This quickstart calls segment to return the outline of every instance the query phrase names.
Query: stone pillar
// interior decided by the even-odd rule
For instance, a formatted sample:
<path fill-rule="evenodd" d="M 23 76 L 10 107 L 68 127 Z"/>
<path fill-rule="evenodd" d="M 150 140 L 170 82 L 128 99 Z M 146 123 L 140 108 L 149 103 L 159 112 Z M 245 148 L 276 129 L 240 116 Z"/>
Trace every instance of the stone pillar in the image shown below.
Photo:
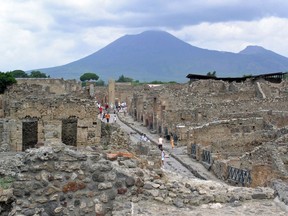
<path fill-rule="evenodd" d="M 53 144 L 62 143 L 62 121 L 58 120 L 54 119 L 56 120 L 52 120 L 45 122 L 44 127 L 44 139 L 45 143 L 51 143 Z"/>
<path fill-rule="evenodd" d="M 114 108 L 115 102 L 115 80 L 109 80 L 108 85 L 108 100 L 110 108 L 111 108 L 111 106 L 112 104 Z"/>
<path fill-rule="evenodd" d="M 8 126 L 7 130 L 8 129 L 10 133 L 10 138 L 9 142 L 11 145 L 11 151 L 22 151 L 22 121 L 18 120 L 10 120 Z"/>
<path fill-rule="evenodd" d="M 40 143 L 44 142 L 45 138 L 44 129 L 45 131 L 43 119 L 40 120 L 38 120 L 38 128 L 37 126 L 38 130 L 38 142 Z"/>
<path fill-rule="evenodd" d="M 91 83 L 89 85 L 89 93 L 91 98 L 94 98 L 95 96 L 95 92 L 94 85 L 95 84 Z"/>
<path fill-rule="evenodd" d="M 88 127 L 78 127 L 77 130 L 77 148 L 84 147 L 87 145 L 88 129 Z"/>

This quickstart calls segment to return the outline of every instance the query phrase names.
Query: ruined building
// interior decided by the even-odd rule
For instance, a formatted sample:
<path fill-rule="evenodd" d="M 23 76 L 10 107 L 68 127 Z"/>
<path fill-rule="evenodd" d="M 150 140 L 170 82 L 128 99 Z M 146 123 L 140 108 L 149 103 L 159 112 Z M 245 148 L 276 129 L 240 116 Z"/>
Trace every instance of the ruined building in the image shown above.
<path fill-rule="evenodd" d="M 252 188 L 258 186 L 266 186 L 272 178 L 287 180 L 287 169 L 288 161 L 287 154 L 288 114 L 287 109 L 288 83 L 284 81 L 276 84 L 263 80 L 248 80 L 239 83 L 222 80 L 199 80 L 184 84 L 152 85 L 133 86 L 129 84 L 120 84 L 110 81 L 108 88 L 90 85 L 83 90 L 79 82 L 54 79 L 19 79 L 17 85 L 13 85 L 1 96 L 0 149 L 2 153 L 0 163 L 0 176 L 11 177 L 11 188 L 4 190 L 0 189 L 0 213 L 12 215 L 133 215 L 134 204 L 149 209 L 151 203 L 157 202 L 157 213 L 161 204 L 173 205 L 180 209 L 193 207 L 190 211 L 203 204 L 228 203 L 231 210 L 231 203 L 237 205 L 239 201 L 262 199 L 274 199 L 275 191 L 270 188 Z M 129 134 L 125 134 L 121 129 L 111 130 L 112 126 L 108 124 L 104 125 L 106 132 L 101 131 L 101 122 L 97 117 L 99 112 L 94 100 L 111 105 L 125 102 L 130 115 L 153 133 L 163 135 L 168 141 L 172 135 L 178 146 L 186 146 L 191 160 L 197 160 L 220 179 L 230 183 L 246 187 L 241 189 L 211 181 L 202 181 L 171 175 L 167 179 L 163 170 L 159 169 L 158 150 L 156 146 L 133 146 Z M 126 152 L 112 153 L 119 148 L 136 149 L 137 158 Z M 108 137 L 106 141 L 107 149 L 96 148 L 105 133 Z M 20 152 L 10 157 L 9 152 Z M 148 206 L 142 203 L 149 200 Z M 268 209 L 271 205 L 264 204 Z"/>
<path fill-rule="evenodd" d="M 179 145 L 187 145 L 188 153 L 193 158 L 199 161 L 219 178 L 233 184 L 255 187 L 261 185 L 267 185 L 271 179 L 279 178 L 287 179 L 288 175 L 288 145 L 287 141 L 288 133 L 288 81 L 274 83 L 258 77 L 260 79 L 246 79 L 241 82 L 211 79 L 201 80 L 193 80 L 186 84 L 174 84 L 143 87 L 141 91 L 134 91 L 130 104 L 129 111 L 136 121 L 140 121 L 154 133 L 161 134 L 169 140 L 172 135 Z"/>
<path fill-rule="evenodd" d="M 1 96 L 0 107 L 1 118 L 0 127 L 0 151 L 23 151 L 29 148 L 35 147 L 36 144 L 40 145 L 44 143 L 62 143 L 77 147 L 85 146 L 100 141 L 100 136 L 101 126 L 97 118 L 98 110 L 93 100 L 89 99 L 89 95 L 82 91 L 80 83 L 73 80 L 64 81 L 63 79 L 17 79 L 17 84 L 12 86 Z"/>
<path fill-rule="evenodd" d="M 3 118 L 0 123 L 0 134 L 1 138 L 0 151 L 21 151 L 33 147 L 37 144 L 61 142 L 78 148 L 99 143 L 101 135 L 101 125 L 97 118 L 98 110 L 94 100 L 114 106 L 125 101 L 129 113 L 137 121 L 142 122 L 143 126 L 149 128 L 151 133 L 163 135 L 168 141 L 172 135 L 178 146 L 187 146 L 188 153 L 191 157 L 200 162 L 219 178 L 233 184 L 249 186 L 267 185 L 271 179 L 278 178 L 286 179 L 288 175 L 287 138 L 288 110 L 288 81 L 274 83 L 261 78 L 259 79 L 246 79 L 240 82 L 210 79 L 204 80 L 194 80 L 184 84 L 146 85 L 134 86 L 130 84 L 123 84 L 110 81 L 108 87 L 99 87 L 89 86 L 89 92 L 83 91 L 79 82 L 54 79 L 19 79 L 17 84 L 8 89 L 1 98 L 1 108 L 0 112 Z"/>

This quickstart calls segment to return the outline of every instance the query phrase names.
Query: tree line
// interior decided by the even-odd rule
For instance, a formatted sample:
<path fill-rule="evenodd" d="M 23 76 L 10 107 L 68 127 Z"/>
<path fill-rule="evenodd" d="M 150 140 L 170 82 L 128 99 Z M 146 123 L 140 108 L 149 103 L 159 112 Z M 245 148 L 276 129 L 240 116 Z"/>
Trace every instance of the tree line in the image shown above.
<path fill-rule="evenodd" d="M 39 71 L 32 71 L 29 75 L 25 72 L 21 70 L 13 70 L 15 71 L 1 72 L 0 73 L 0 94 L 3 94 L 8 87 L 8 86 L 12 85 L 17 82 L 16 79 L 17 78 L 50 78 L 46 74 Z"/>
<path fill-rule="evenodd" d="M 174 81 L 165 82 L 154 80 L 156 81 L 146 82 L 141 82 L 138 80 L 134 80 L 133 78 L 127 77 L 123 75 L 122 75 L 114 82 L 127 82 L 132 83 L 132 85 L 150 84 L 162 84 L 173 83 L 177 83 Z M 97 74 L 89 72 L 90 73 L 85 73 L 82 75 L 81 75 L 80 79 L 82 82 L 82 86 L 85 86 L 87 81 L 95 81 L 95 85 L 98 86 L 104 86 L 105 84 L 105 83 L 102 79 L 98 80 L 99 78 L 99 76 Z"/>
<path fill-rule="evenodd" d="M 165 82 L 156 80 L 148 82 L 141 82 L 138 80 L 133 80 L 135 79 L 128 77 L 124 77 L 126 76 L 123 75 L 119 76 L 118 80 L 114 81 L 117 82 L 129 82 L 135 85 L 148 84 L 165 84 L 178 83 L 174 81 Z"/>
<path fill-rule="evenodd" d="M 22 70 L 12 70 L 14 71 L 2 72 L 0 70 L 0 94 L 4 93 L 8 86 L 9 86 L 17 82 L 15 78 L 50 78 L 50 76 L 40 71 L 31 71 L 30 74 L 29 74 Z M 82 81 L 82 86 L 85 86 L 87 81 L 95 81 L 95 85 L 98 86 L 105 86 L 105 82 L 101 79 L 99 81 L 99 76 L 96 74 L 92 72 L 89 72 L 85 73 L 80 76 L 80 80 Z M 132 78 L 122 75 L 115 81 L 118 82 L 129 82 L 133 84 L 131 85 L 152 84 L 156 84 L 177 83 L 173 81 L 167 82 L 157 81 L 157 80 L 150 82 L 139 82 L 139 80 L 135 80 Z"/>
<path fill-rule="evenodd" d="M 31 71 L 30 74 L 27 74 L 25 71 L 21 70 L 16 70 L 7 72 L 6 73 L 11 75 L 12 77 L 17 78 L 50 78 L 50 76 L 48 76 L 44 73 L 40 71 Z"/>

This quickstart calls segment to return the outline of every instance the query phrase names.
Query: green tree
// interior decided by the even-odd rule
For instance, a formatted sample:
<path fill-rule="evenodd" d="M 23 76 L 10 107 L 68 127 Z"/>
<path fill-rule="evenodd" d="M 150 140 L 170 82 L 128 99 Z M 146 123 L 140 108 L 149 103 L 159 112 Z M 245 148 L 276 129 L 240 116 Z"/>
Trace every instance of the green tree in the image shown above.
<path fill-rule="evenodd" d="M 149 82 L 151 84 L 164 84 L 164 82 L 156 80 Z"/>
<path fill-rule="evenodd" d="M 48 78 L 50 77 L 46 75 L 46 74 L 39 71 L 32 71 L 29 77 L 32 78 Z"/>
<path fill-rule="evenodd" d="M 208 71 L 207 76 L 214 77 L 216 78 L 217 76 L 216 75 L 216 71 L 212 71 L 214 72 L 209 72 Z"/>
<path fill-rule="evenodd" d="M 101 79 L 99 80 L 95 83 L 97 87 L 98 86 L 104 86 L 105 84 L 105 82 Z"/>
<path fill-rule="evenodd" d="M 12 71 L 7 73 L 9 73 L 15 78 L 28 78 L 29 76 L 27 73 L 22 70 L 16 70 Z"/>
<path fill-rule="evenodd" d="M 118 82 L 133 82 L 133 79 L 128 77 L 126 77 L 123 75 L 122 75 L 118 78 L 119 79 L 115 81 Z"/>
<path fill-rule="evenodd" d="M 82 82 L 91 80 L 95 80 L 95 81 L 99 79 L 99 76 L 97 74 L 93 73 L 85 73 L 81 75 L 80 78 L 80 79 Z"/>
<path fill-rule="evenodd" d="M 248 78 L 252 77 L 252 74 L 245 74 L 244 73 L 243 78 Z"/>
<path fill-rule="evenodd" d="M 16 81 L 14 77 L 9 73 L 6 73 L 0 72 L 0 92 L 1 94 L 4 93 L 8 86 L 12 85 L 12 84 L 16 83 Z"/>

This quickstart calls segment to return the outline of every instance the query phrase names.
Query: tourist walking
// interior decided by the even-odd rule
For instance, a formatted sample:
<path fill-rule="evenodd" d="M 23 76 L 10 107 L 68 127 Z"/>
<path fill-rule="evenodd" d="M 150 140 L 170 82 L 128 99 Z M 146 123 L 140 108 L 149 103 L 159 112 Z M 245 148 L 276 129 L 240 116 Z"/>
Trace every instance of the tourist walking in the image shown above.
<path fill-rule="evenodd" d="M 142 133 L 140 137 L 140 142 L 144 141 L 144 133 Z"/>
<path fill-rule="evenodd" d="M 107 124 L 108 122 L 109 124 L 110 115 L 108 112 L 105 117 L 106 117 Z"/>
<path fill-rule="evenodd" d="M 170 143 L 173 150 L 174 148 L 174 141 L 173 134 L 171 134 L 170 139 Z"/>
<path fill-rule="evenodd" d="M 163 139 L 161 135 L 158 140 L 158 146 L 160 150 L 163 149 Z"/>
<path fill-rule="evenodd" d="M 177 146 L 178 138 L 177 134 L 174 134 L 173 139 L 174 137 L 174 142 L 175 146 Z"/>
<path fill-rule="evenodd" d="M 113 117 L 113 122 L 116 123 L 117 119 L 117 115 L 115 113 Z"/>
<path fill-rule="evenodd" d="M 148 142 L 148 138 L 147 138 L 146 134 L 142 134 L 141 139 L 142 141 L 147 142 Z"/>
<path fill-rule="evenodd" d="M 161 150 L 161 165 L 163 169 L 164 167 L 165 153 L 163 149 L 164 148 L 159 149 Z"/>
<path fill-rule="evenodd" d="M 107 111 L 109 107 L 109 106 L 106 102 L 105 107 L 106 112 Z"/>

